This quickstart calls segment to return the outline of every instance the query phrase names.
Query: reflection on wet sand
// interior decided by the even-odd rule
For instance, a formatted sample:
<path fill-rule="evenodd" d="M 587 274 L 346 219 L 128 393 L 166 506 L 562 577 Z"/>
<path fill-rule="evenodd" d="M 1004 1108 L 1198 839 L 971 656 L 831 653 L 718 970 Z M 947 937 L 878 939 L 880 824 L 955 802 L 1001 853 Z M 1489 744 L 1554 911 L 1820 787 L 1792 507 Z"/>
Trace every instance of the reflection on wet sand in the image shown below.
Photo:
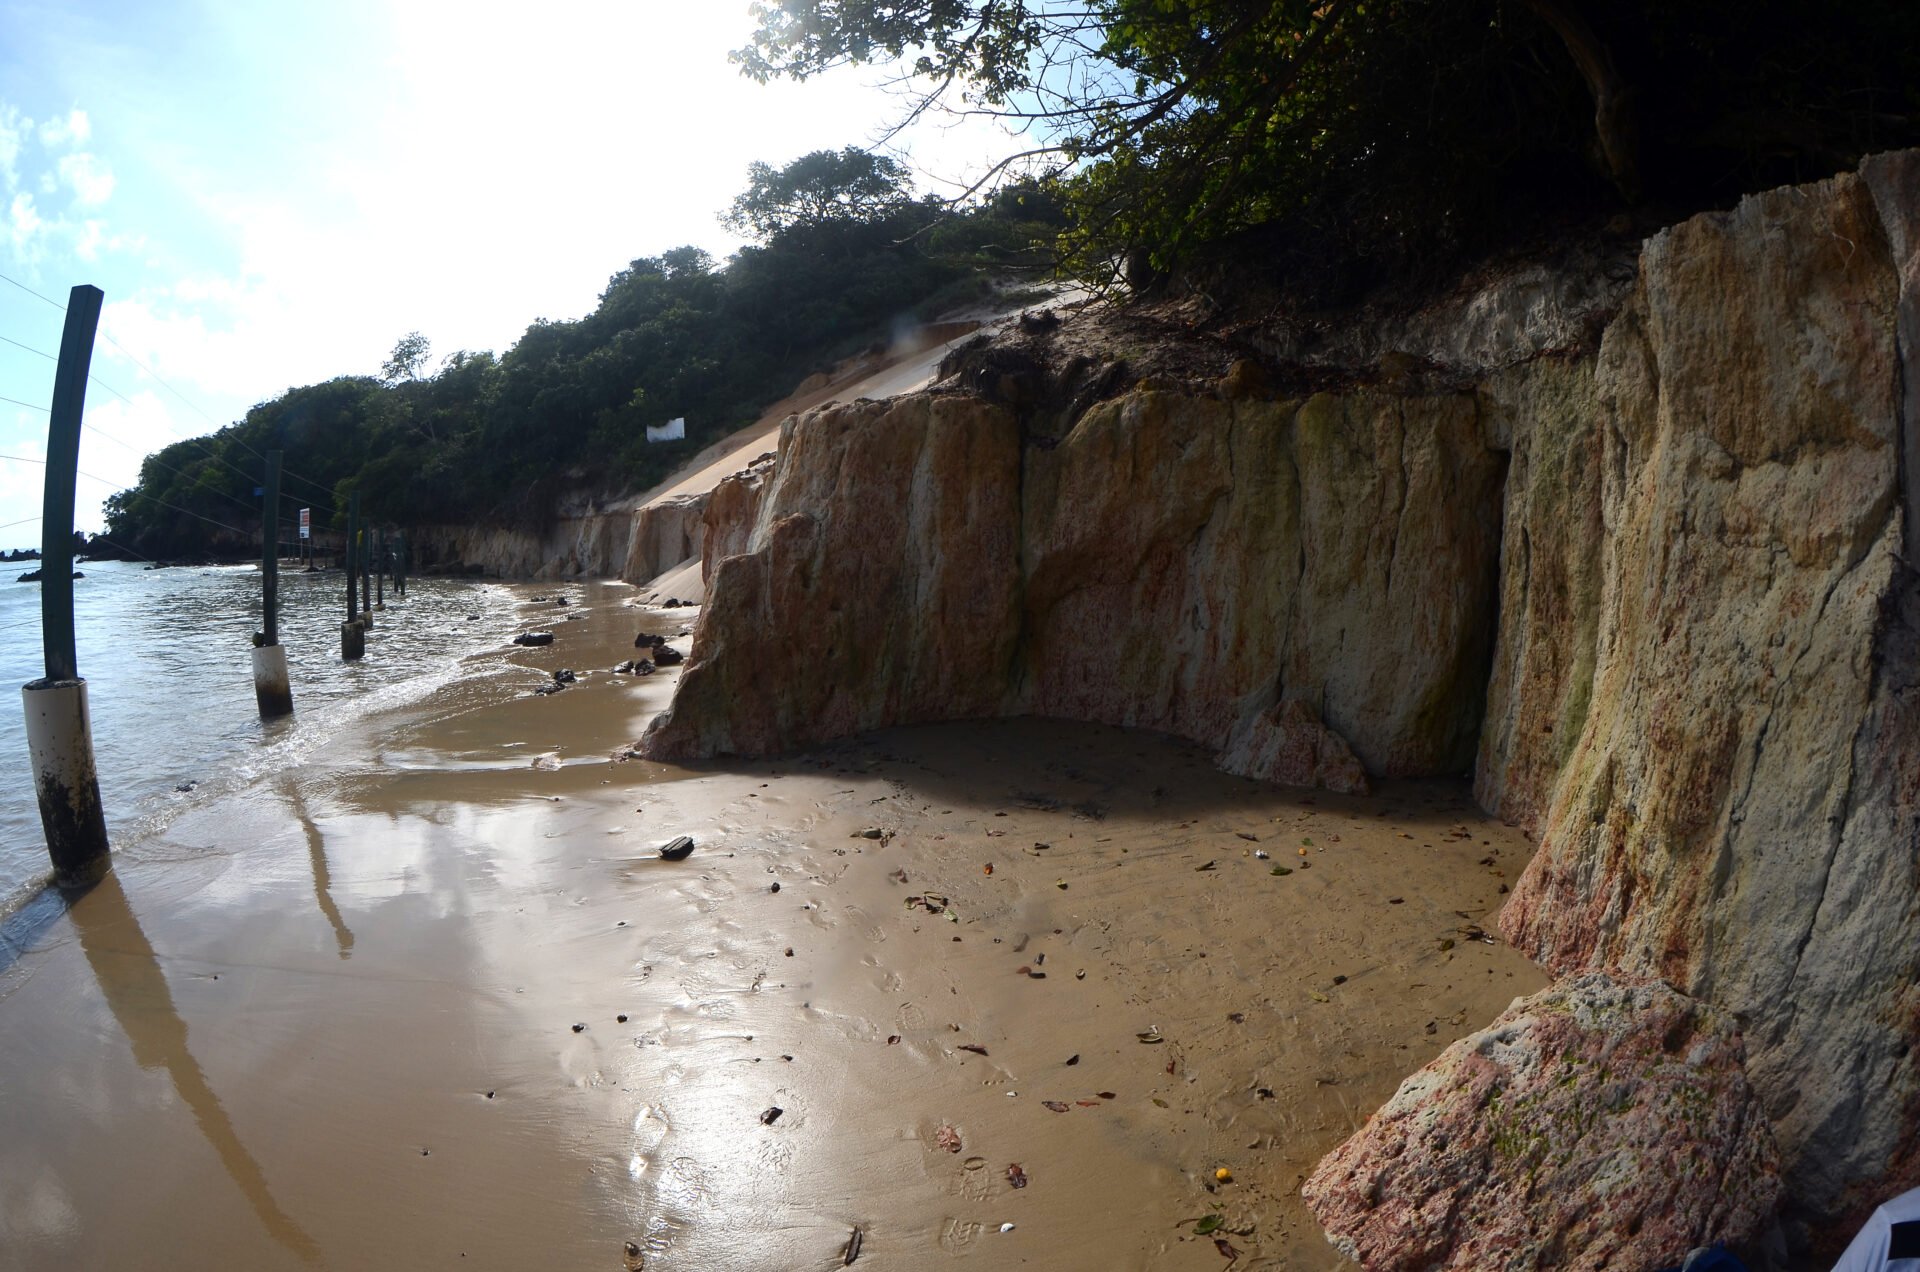
<path fill-rule="evenodd" d="M 346 925 L 331 894 L 331 880 L 322 833 L 312 818 L 303 795 L 296 784 L 289 782 L 284 786 L 288 802 L 303 831 L 308 847 L 316 900 L 321 911 L 333 928 L 340 959 L 350 958 L 354 940 L 353 933 Z"/>
<path fill-rule="evenodd" d="M 164 1068 L 224 1166 L 272 1237 L 300 1258 L 317 1262 L 319 1251 L 314 1241 L 274 1200 L 260 1166 L 249 1154 L 187 1045 L 187 1028 L 179 1016 L 156 956 L 127 901 L 116 873 L 112 872 L 72 905 L 71 915 L 83 952 L 111 1011 L 129 1041 L 135 1060 L 143 1069 Z"/>

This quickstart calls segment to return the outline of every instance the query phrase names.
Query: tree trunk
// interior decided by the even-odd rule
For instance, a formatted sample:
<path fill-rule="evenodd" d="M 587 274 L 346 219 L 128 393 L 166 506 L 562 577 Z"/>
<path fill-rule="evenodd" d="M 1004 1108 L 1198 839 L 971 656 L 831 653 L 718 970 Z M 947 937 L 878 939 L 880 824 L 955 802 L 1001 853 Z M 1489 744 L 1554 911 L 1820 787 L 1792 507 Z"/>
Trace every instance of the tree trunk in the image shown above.
<path fill-rule="evenodd" d="M 1621 77 L 1608 48 L 1569 0 L 1522 0 L 1559 35 L 1589 89 L 1595 105 L 1595 128 L 1601 155 L 1611 181 L 1630 204 L 1638 201 L 1642 192 L 1639 171 L 1639 143 L 1630 90 Z"/>

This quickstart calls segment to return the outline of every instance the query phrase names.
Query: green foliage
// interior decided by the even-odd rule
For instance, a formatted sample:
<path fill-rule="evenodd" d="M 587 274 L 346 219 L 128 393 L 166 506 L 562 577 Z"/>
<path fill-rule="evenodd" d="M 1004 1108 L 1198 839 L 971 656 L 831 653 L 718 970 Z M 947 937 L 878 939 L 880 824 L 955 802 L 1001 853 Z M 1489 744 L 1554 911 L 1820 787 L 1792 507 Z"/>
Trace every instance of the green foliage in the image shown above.
<path fill-rule="evenodd" d="M 1188 261 L 1245 232 L 1274 227 L 1280 272 L 1387 269 L 1513 237 L 1553 220 L 1651 203 L 1657 215 L 1726 202 L 1747 190 L 1829 174 L 1874 149 L 1920 142 L 1920 5 L 1879 1 L 1839 6 L 1799 0 L 1091 0 L 918 0 L 881 6 L 859 0 L 762 0 L 748 46 L 733 56 L 749 76 L 804 78 L 845 62 L 897 61 L 925 91 L 910 109 L 993 115 L 1026 129 L 1035 144 L 1009 160 L 1008 172 L 1041 164 L 1062 182 L 1071 223 L 1065 246 L 1078 273 L 1106 280 L 1127 260 L 1146 273 Z"/>
<path fill-rule="evenodd" d="M 815 151 L 777 170 L 760 161 L 749 166 L 749 189 L 737 197 L 724 221 L 732 228 L 766 242 L 782 234 L 817 232 L 829 226 L 858 228 L 892 220 L 912 204 L 908 171 L 893 159 L 851 147 L 838 151 Z"/>
<path fill-rule="evenodd" d="M 426 337 L 416 330 L 400 339 L 382 368 L 382 380 L 389 384 L 417 378 L 430 353 L 430 343 Z"/>
<path fill-rule="evenodd" d="M 755 164 L 744 214 L 765 240 L 740 251 L 723 268 L 693 246 L 635 260 L 609 280 L 594 311 L 575 321 L 536 321 L 506 353 L 457 351 L 424 376 L 429 347 L 417 332 L 400 341 L 377 377 L 348 376 L 286 391 L 210 437 L 175 444 L 147 459 L 136 487 L 107 502 L 108 536 L 148 556 L 244 555 L 256 549 L 259 454 L 280 447 L 289 473 L 284 520 L 303 502 L 314 505 L 316 530 L 327 535 L 343 523 L 347 495 L 358 492 L 369 519 L 398 524 L 542 524 L 567 490 L 607 495 L 652 486 L 702 446 L 749 421 L 821 365 L 870 341 L 945 289 L 968 284 L 982 266 L 1002 267 L 1051 237 L 1059 221 L 1057 194 L 1037 189 L 993 200 L 922 233 L 934 212 L 911 198 L 898 165 L 854 151 L 822 151 L 777 170 Z M 648 445 L 644 429 L 680 415 L 689 421 L 686 441 Z"/>

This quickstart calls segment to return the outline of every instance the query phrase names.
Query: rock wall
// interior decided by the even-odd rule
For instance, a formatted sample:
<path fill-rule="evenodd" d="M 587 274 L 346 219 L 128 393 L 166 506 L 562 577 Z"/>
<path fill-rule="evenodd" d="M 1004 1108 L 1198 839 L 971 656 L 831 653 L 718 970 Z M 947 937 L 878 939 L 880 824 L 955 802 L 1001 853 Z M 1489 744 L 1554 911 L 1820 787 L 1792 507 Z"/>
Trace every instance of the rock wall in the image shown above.
<path fill-rule="evenodd" d="M 1231 376 L 1215 388 L 1145 386 L 1089 409 L 1057 443 L 979 398 L 932 395 L 818 411 L 789 422 L 771 471 L 715 497 L 705 526 L 709 597 L 672 710 L 651 726 L 644 747 L 657 758 L 766 753 L 904 721 L 1029 712 L 1163 729 L 1216 746 L 1234 771 L 1353 788 L 1373 775 L 1472 773 L 1483 806 L 1534 831 L 1541 847 L 1502 917 L 1507 937 L 1559 973 L 1657 977 L 1738 1023 L 1779 1151 L 1792 1225 L 1817 1244 L 1920 1173 L 1920 584 L 1914 482 L 1920 463 L 1920 157 L 1871 160 L 1858 175 L 1770 193 L 1674 227 L 1646 243 L 1628 289 L 1549 289 L 1552 295 L 1621 297 L 1595 353 L 1552 347 L 1580 314 L 1558 301 L 1542 339 L 1483 323 L 1466 364 L 1420 368 L 1376 386 L 1271 402 L 1247 396 L 1259 376 Z"/>
<path fill-rule="evenodd" d="M 543 535 L 520 530 L 466 526 L 425 526 L 413 531 L 417 567 L 455 573 L 476 573 L 510 579 L 548 579 L 574 577 L 621 577 L 627 564 L 635 519 L 631 509 L 608 509 L 559 516 Z"/>
<path fill-rule="evenodd" d="M 631 514 L 631 529 L 623 561 L 613 574 L 629 582 L 646 582 L 701 554 L 705 530 L 705 515 L 708 495 L 704 493 L 662 500 L 645 506 Z"/>
<path fill-rule="evenodd" d="M 1510 491 L 1509 509 L 1559 522 L 1566 537 L 1591 535 L 1595 475 L 1600 532 L 1582 552 L 1599 570 L 1598 606 L 1588 571 L 1551 535 L 1545 561 L 1514 563 L 1506 593 L 1533 604 L 1510 620 L 1490 711 L 1512 725 L 1512 742 L 1487 734 L 1480 790 L 1496 809 L 1540 822 L 1540 848 L 1502 917 L 1508 939 L 1559 972 L 1594 966 L 1656 976 L 1736 1014 L 1747 1033 L 1750 1075 L 1775 1124 L 1792 1199 L 1812 1223 L 1847 1222 L 1885 1194 L 1920 1182 L 1920 984 L 1920 717 L 1916 717 L 1916 578 L 1905 554 L 1900 455 L 1908 444 L 1897 317 L 1913 314 L 1915 245 L 1900 219 L 1920 207 L 1920 171 L 1911 155 L 1883 161 L 1874 182 L 1854 176 L 1753 197 L 1730 213 L 1697 217 L 1648 241 L 1632 300 L 1607 331 L 1594 373 L 1597 421 L 1571 409 L 1555 434 L 1582 457 L 1580 478 Z M 1572 720 L 1581 724 L 1543 813 L 1540 801 Z M 1890 235 L 1875 199 L 1897 213 Z"/>
<path fill-rule="evenodd" d="M 1003 703 L 1014 642 L 1018 564 L 1020 429 L 1010 413 L 967 400 L 916 395 L 887 402 L 866 402 L 790 419 L 783 427 L 779 461 L 759 498 L 748 552 L 719 559 L 708 578 L 708 596 L 671 707 L 648 728 L 645 749 L 654 757 L 770 753 L 889 724 L 995 714 Z"/>
<path fill-rule="evenodd" d="M 456 573 L 476 573 L 511 579 L 616 578 L 643 583 L 701 554 L 706 494 L 664 501 L 636 509 L 626 502 L 564 510 L 544 533 L 465 526 L 428 526 L 415 531 L 416 559 L 421 566 Z"/>
<path fill-rule="evenodd" d="M 1378 774 L 1465 773 L 1471 764 L 1493 627 L 1503 456 L 1485 446 L 1472 396 L 1319 395 L 1304 402 L 1232 401 L 1146 389 L 1092 409 L 1056 448 L 1024 447 L 1012 413 L 972 398 L 927 396 L 813 412 L 788 422 L 772 473 L 723 483 L 709 509 L 709 603 L 672 709 L 648 731 L 646 746 L 656 757 L 771 753 L 895 722 L 1034 713 L 1154 728 L 1254 755 L 1248 735 L 1279 701 L 1303 701 Z M 1330 752 L 1326 772 L 1346 771 Z"/>
<path fill-rule="evenodd" d="M 1022 506 L 1022 659 L 1011 705 L 1028 713 L 1159 729 L 1223 748 L 1279 699 L 1307 701 L 1373 773 L 1390 776 L 1467 771 L 1471 763 L 1492 636 L 1492 601 L 1499 551 L 1498 497 L 1505 459 L 1485 445 L 1471 395 L 1401 397 L 1370 391 L 1317 395 L 1303 402 L 1230 401 L 1148 389 L 1091 409 L 1056 448 L 1028 452 Z"/>
<path fill-rule="evenodd" d="M 710 494 L 704 508 L 701 540 L 702 580 L 710 583 L 717 563 L 726 557 L 745 553 L 750 545 L 761 502 L 773 471 L 774 462 L 771 457 L 763 457 L 739 472 L 722 479 Z"/>
<path fill-rule="evenodd" d="M 1602 520 L 1603 425 L 1592 360 L 1554 357 L 1534 360 L 1489 377 L 1478 394 L 1490 434 L 1511 452 L 1504 509 L 1505 534 L 1499 597 L 1499 634 L 1485 697 L 1484 723 L 1475 770 L 1475 792 L 1481 806 L 1512 823 L 1537 831 L 1561 772 L 1584 728 L 1592 690 L 1602 586 Z"/>

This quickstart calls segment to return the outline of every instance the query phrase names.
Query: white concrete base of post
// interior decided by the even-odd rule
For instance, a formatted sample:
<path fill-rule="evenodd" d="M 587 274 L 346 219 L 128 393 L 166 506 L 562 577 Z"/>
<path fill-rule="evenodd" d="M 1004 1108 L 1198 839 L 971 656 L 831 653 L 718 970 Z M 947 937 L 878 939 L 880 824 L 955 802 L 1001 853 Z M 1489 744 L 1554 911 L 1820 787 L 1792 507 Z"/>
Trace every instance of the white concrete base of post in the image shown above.
<path fill-rule="evenodd" d="M 259 714 L 264 718 L 273 718 L 292 714 L 293 706 L 285 647 L 277 645 L 255 647 L 252 652 L 253 675 Z"/>
<path fill-rule="evenodd" d="M 63 887 L 84 887 L 98 881 L 110 867 L 109 844 L 100 799 L 91 733 L 86 682 L 82 679 L 56 681 L 38 680 L 22 686 L 28 747 L 39 806 L 57 884 Z"/>

